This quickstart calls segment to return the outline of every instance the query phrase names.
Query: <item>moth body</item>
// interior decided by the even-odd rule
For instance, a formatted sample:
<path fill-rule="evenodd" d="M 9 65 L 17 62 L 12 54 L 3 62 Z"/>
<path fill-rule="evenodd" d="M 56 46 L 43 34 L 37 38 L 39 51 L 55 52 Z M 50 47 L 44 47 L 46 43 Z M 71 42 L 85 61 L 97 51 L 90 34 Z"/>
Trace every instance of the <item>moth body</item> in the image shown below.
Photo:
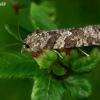
<path fill-rule="evenodd" d="M 55 30 L 46 31 L 37 29 L 35 32 L 27 36 L 27 38 L 23 40 L 23 45 L 22 52 L 25 51 L 38 51 L 44 49 L 59 49 L 63 47 L 65 48 L 80 47 L 85 46 L 96 45 L 100 45 L 100 25 L 92 25 L 94 26 L 89 26 L 74 28 L 69 28 L 65 29 Z"/>

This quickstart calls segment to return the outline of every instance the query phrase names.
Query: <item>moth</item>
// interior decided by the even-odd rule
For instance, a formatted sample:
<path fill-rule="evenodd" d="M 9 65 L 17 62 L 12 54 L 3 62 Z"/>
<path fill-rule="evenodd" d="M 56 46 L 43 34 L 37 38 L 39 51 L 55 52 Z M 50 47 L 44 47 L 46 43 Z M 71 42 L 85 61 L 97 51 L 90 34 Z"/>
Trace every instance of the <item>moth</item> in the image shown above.
<path fill-rule="evenodd" d="M 66 48 L 78 47 L 87 46 L 96 45 L 100 45 L 100 25 L 94 25 L 92 26 L 78 27 L 70 28 L 53 30 L 47 31 L 38 29 L 33 33 L 27 36 L 27 38 L 22 41 L 23 46 L 21 51 L 23 52 L 28 51 L 32 51 L 36 52 L 44 49 L 59 49 L 63 47 Z"/>

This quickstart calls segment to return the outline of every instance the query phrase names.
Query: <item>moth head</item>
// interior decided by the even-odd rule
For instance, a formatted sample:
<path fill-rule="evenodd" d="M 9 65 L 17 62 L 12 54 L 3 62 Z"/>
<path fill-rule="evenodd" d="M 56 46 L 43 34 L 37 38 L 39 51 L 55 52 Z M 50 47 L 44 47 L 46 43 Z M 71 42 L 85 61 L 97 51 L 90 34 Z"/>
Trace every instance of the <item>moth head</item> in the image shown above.
<path fill-rule="evenodd" d="M 23 45 L 21 52 L 32 51 L 36 52 L 41 50 L 39 47 L 32 44 L 32 48 L 30 44 L 26 43 L 22 43 Z"/>
<path fill-rule="evenodd" d="M 36 39 L 34 38 L 31 40 L 30 38 L 26 38 L 23 42 L 22 44 L 22 48 L 21 52 L 23 52 L 30 51 L 28 52 L 32 51 L 36 52 L 41 50 L 40 44 L 38 42 L 36 37 Z M 30 41 L 29 42 L 29 40 L 30 40 Z"/>
<path fill-rule="evenodd" d="M 21 52 L 30 51 L 35 51 L 33 52 L 40 51 L 41 50 L 41 46 L 42 40 L 41 41 L 42 35 L 41 34 L 43 31 L 38 28 L 37 29 L 34 33 L 28 35 L 27 38 L 22 41 L 22 45 L 23 45 Z"/>
<path fill-rule="evenodd" d="M 22 43 L 22 47 L 23 45 L 21 52 L 29 51 L 30 46 L 29 45 L 28 43 Z"/>

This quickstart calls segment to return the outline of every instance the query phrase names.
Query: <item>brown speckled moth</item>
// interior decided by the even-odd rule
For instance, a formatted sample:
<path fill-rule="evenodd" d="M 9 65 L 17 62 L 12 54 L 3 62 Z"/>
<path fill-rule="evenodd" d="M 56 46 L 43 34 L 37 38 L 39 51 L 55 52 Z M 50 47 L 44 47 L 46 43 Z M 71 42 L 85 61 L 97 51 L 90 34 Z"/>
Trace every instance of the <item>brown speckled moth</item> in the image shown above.
<path fill-rule="evenodd" d="M 46 31 L 38 29 L 33 33 L 27 36 L 27 38 L 23 40 L 22 44 L 23 44 L 22 52 L 27 51 L 36 51 L 34 52 L 39 51 L 45 49 L 59 49 L 63 47 L 65 48 L 80 47 L 85 46 L 96 45 L 100 45 L 100 25 L 92 25 L 94 26 L 89 26 L 74 28 L 69 28 L 65 29 L 55 30 Z"/>

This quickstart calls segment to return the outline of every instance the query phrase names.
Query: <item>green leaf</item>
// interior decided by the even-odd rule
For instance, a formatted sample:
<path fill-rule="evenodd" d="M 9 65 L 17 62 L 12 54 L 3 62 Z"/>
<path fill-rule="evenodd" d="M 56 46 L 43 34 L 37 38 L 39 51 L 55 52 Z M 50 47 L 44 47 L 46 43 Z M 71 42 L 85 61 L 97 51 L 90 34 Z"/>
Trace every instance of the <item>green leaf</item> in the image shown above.
<path fill-rule="evenodd" d="M 72 60 L 76 60 L 77 57 L 78 59 L 79 54 L 77 50 L 78 49 L 73 49 L 71 50 L 69 55 L 64 52 L 61 51 L 60 54 L 62 57 L 58 56 L 60 57 L 58 58 L 61 63 L 67 67 L 68 66 L 70 66 L 70 62 L 72 62 Z"/>
<path fill-rule="evenodd" d="M 78 75 L 73 74 L 71 75 L 64 81 L 64 85 L 66 89 L 70 94 L 71 96 L 78 99 L 82 99 L 89 98 L 90 97 L 92 93 L 91 86 L 86 78 L 83 77 Z"/>
<path fill-rule="evenodd" d="M 48 49 L 44 50 L 44 59 L 46 59 L 50 61 L 56 61 L 58 56 L 56 52 L 53 50 L 46 50 Z"/>
<path fill-rule="evenodd" d="M 55 50 L 43 50 L 43 53 L 38 57 L 34 58 L 37 62 L 39 66 L 41 66 L 43 68 L 49 68 L 52 64 L 55 60 L 56 61 L 58 56 L 56 52 L 53 51 Z"/>
<path fill-rule="evenodd" d="M 100 52 L 98 48 L 93 48 L 92 52 L 91 50 L 90 56 L 84 56 L 79 58 L 75 60 L 70 62 L 71 64 L 72 70 L 78 73 L 85 73 L 90 71 L 100 63 Z"/>
<path fill-rule="evenodd" d="M 45 12 L 49 17 L 50 19 L 54 21 L 56 16 L 56 11 L 55 4 L 54 6 L 51 2 L 43 1 L 45 2 L 40 2 L 42 3 L 38 6 L 40 7 L 43 12 L 44 10 L 44 14 Z"/>
<path fill-rule="evenodd" d="M 32 3 L 31 8 L 31 16 L 33 24 L 36 28 L 40 27 L 38 28 L 45 30 L 57 29 L 57 27 L 49 17 L 46 13 L 42 11 L 42 10 L 39 6 L 34 3 Z"/>
<path fill-rule="evenodd" d="M 38 64 L 41 68 L 48 68 L 52 65 L 53 61 L 50 61 L 39 58 L 34 58 Z"/>
<path fill-rule="evenodd" d="M 18 27 L 19 29 L 19 33 L 22 40 L 26 38 L 28 34 L 32 33 L 31 32 L 25 29 L 20 26 L 19 26 L 12 24 L 6 24 L 5 27 L 8 32 L 18 40 L 21 41 L 18 35 Z"/>
<path fill-rule="evenodd" d="M 65 74 L 66 72 L 65 68 L 59 65 L 61 64 L 58 63 L 56 63 L 52 65 L 52 69 L 53 73 L 54 74 L 58 76 L 61 76 Z"/>
<path fill-rule="evenodd" d="M 79 54 L 77 49 L 72 49 L 70 53 L 70 59 L 72 60 L 76 60 L 74 59 L 78 58 Z"/>
<path fill-rule="evenodd" d="M 67 63 L 68 62 L 70 57 L 69 56 L 68 54 L 67 56 L 65 52 L 60 52 L 60 54 L 63 58 L 62 59 L 59 55 L 59 61 L 63 63 Z"/>
<path fill-rule="evenodd" d="M 41 76 L 35 78 L 35 80 L 32 92 L 31 99 L 32 100 L 62 100 L 63 92 L 64 94 L 64 89 L 62 85 L 60 80 L 57 80 L 55 79 L 51 76 L 47 74 L 44 74 L 40 75 Z"/>
<path fill-rule="evenodd" d="M 13 77 L 17 78 L 21 77 L 19 78 L 33 77 L 39 74 L 40 71 L 38 66 L 34 59 L 27 53 L 22 53 L 24 54 L 19 53 L 15 53 L 9 54 L 11 53 L 6 53 L 4 54 L 0 54 L 0 77 L 2 78 L 6 78 Z"/>

